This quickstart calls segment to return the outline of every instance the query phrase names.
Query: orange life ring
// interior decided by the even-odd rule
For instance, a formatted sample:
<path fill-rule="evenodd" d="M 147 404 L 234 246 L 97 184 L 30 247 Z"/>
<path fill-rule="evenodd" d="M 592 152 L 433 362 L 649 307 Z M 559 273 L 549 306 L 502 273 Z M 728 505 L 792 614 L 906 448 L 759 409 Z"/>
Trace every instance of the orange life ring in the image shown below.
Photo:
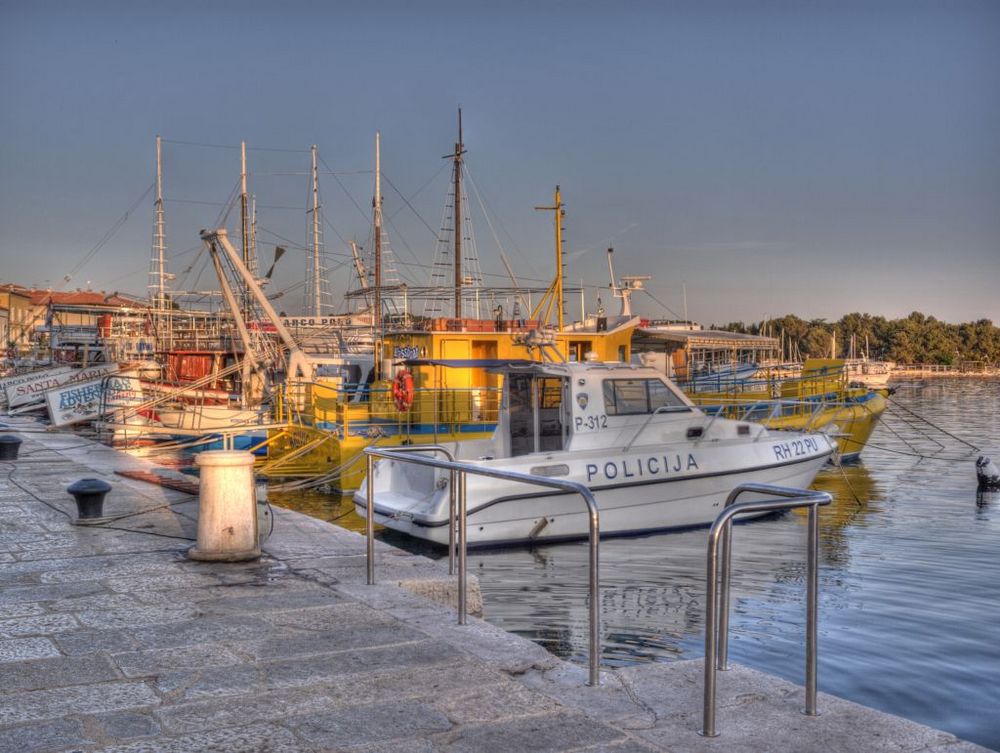
<path fill-rule="evenodd" d="M 414 397 L 414 383 L 412 373 L 408 370 L 402 370 L 397 375 L 393 383 L 393 396 L 395 405 L 398 411 L 405 412 L 409 410 L 413 403 Z"/>

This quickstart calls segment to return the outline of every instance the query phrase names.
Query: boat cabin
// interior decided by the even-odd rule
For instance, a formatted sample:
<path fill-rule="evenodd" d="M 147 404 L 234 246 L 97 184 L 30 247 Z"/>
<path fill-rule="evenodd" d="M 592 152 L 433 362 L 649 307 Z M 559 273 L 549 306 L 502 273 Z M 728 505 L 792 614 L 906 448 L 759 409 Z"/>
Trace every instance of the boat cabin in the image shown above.
<path fill-rule="evenodd" d="M 514 457 L 535 453 L 598 448 L 629 441 L 638 428 L 651 421 L 654 415 L 673 413 L 691 414 L 697 410 L 683 392 L 652 369 L 629 364 L 585 362 L 560 364 L 508 364 L 494 370 L 504 376 L 503 404 L 495 440 L 503 456 Z"/>

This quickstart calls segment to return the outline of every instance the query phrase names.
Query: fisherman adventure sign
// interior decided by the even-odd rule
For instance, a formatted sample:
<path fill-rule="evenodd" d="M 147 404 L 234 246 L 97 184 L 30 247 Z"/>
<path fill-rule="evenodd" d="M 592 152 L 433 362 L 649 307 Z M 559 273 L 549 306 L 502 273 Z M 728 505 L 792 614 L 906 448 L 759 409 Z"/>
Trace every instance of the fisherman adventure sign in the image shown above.
<path fill-rule="evenodd" d="M 141 404 L 143 398 L 141 384 L 137 375 L 133 373 L 112 374 L 84 382 L 80 382 L 49 390 L 45 395 L 50 417 L 53 426 L 59 427 L 90 420 L 125 408 Z"/>

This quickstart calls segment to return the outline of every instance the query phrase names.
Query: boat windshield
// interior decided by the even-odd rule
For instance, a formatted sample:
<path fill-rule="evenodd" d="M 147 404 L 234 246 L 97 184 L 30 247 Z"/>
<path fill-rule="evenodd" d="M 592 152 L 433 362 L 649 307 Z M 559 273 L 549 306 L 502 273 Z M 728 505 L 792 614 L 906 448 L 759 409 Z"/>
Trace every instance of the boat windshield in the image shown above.
<path fill-rule="evenodd" d="M 615 415 L 634 415 L 649 414 L 661 408 L 668 408 L 678 410 L 689 410 L 688 406 L 663 382 L 657 379 L 605 379 L 603 383 L 603 394 L 606 414 L 610 416 Z"/>

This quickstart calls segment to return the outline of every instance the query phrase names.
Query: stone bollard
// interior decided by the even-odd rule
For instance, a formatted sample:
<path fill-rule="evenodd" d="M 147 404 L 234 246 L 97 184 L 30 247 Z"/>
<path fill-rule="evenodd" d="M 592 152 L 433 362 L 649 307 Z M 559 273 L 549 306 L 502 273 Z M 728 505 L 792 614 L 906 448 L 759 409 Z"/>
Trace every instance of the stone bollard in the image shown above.
<path fill-rule="evenodd" d="M 104 522 L 103 511 L 103 505 L 105 497 L 112 489 L 111 484 L 100 479 L 90 478 L 85 478 L 77 481 L 67 488 L 67 492 L 74 497 L 78 510 L 78 517 L 75 522 L 80 525 Z"/>
<path fill-rule="evenodd" d="M 0 435 L 0 460 L 15 460 L 18 458 L 19 448 L 23 441 L 19 437 L 12 435 Z"/>
<path fill-rule="evenodd" d="M 201 452 L 195 458 L 200 470 L 199 508 L 196 545 L 188 550 L 187 556 L 194 560 L 235 562 L 260 558 L 261 553 L 258 535 L 257 514 L 253 471 L 254 455 L 246 451 L 219 450 Z"/>

